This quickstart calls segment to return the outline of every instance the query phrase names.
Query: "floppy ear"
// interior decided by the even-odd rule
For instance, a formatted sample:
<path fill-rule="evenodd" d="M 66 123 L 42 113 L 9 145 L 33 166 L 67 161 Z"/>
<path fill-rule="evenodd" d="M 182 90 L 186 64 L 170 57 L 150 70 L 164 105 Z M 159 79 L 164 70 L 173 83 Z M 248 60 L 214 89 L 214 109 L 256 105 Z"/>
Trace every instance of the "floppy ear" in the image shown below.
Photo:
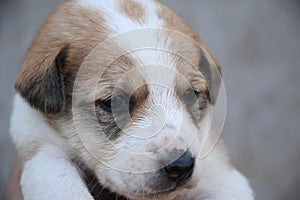
<path fill-rule="evenodd" d="M 200 59 L 199 68 L 206 80 L 208 88 L 208 96 L 211 103 L 213 106 L 216 102 L 219 91 L 219 89 L 221 82 L 222 75 L 221 68 L 221 67 L 217 60 L 216 60 L 205 46 L 204 45 L 201 49 L 200 54 Z"/>
<path fill-rule="evenodd" d="M 65 60 L 67 56 L 68 46 L 64 46 L 66 47 L 51 49 L 40 49 L 34 48 L 30 49 L 25 57 L 21 70 L 17 77 L 15 84 L 15 88 L 28 103 L 33 107 L 37 109 L 46 114 L 55 114 L 63 110 L 65 102 L 64 88 L 63 77 L 61 73 L 62 68 Z"/>

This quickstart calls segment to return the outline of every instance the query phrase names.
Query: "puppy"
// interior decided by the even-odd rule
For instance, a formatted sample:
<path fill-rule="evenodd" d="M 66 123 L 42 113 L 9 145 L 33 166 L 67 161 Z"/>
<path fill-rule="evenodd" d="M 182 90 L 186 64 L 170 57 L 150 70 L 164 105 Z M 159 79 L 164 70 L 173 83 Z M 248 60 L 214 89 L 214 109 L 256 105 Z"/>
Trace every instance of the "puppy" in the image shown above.
<path fill-rule="evenodd" d="M 237 171 L 230 163 L 225 149 L 220 141 L 215 145 L 217 138 L 210 130 L 211 120 L 211 109 L 216 101 L 221 81 L 221 67 L 192 29 L 174 12 L 157 1 L 151 0 L 72 0 L 57 8 L 41 27 L 26 54 L 20 71 L 16 79 L 15 87 L 18 92 L 15 96 L 11 124 L 11 136 L 22 163 L 22 171 L 20 183 L 24 200 L 69 199 L 92 200 L 95 187 L 89 190 L 86 180 L 87 174 L 92 173 L 102 187 L 120 197 L 135 200 L 139 199 L 236 200 L 252 200 L 253 195 L 246 178 Z M 102 199 L 108 199 L 100 191 L 97 195 Z"/>

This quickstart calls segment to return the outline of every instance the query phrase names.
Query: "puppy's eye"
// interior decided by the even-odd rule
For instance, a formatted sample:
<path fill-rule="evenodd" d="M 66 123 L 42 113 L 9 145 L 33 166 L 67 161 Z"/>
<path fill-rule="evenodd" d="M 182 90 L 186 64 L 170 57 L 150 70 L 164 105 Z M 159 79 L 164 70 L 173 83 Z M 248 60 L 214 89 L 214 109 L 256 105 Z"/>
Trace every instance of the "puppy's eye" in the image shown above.
<path fill-rule="evenodd" d="M 183 96 L 183 99 L 185 103 L 189 106 L 190 106 L 194 105 L 197 99 L 198 92 L 194 91 L 193 89 L 188 89 L 190 90 L 187 90 Z"/>
<path fill-rule="evenodd" d="M 104 110 L 111 113 L 112 111 L 111 99 L 105 99 L 103 100 L 98 100 L 95 102 L 96 106 L 99 106 Z"/>
<path fill-rule="evenodd" d="M 132 112 L 132 110 L 133 110 L 135 105 L 133 97 L 130 97 L 129 102 L 129 111 Z"/>
<path fill-rule="evenodd" d="M 110 98 L 102 100 L 98 100 L 96 101 L 96 105 L 101 107 L 104 110 L 111 113 L 114 111 L 119 112 L 123 111 L 127 111 L 131 112 L 132 111 L 134 107 L 134 103 L 133 98 L 129 98 L 125 96 L 115 96 L 112 98 Z"/>

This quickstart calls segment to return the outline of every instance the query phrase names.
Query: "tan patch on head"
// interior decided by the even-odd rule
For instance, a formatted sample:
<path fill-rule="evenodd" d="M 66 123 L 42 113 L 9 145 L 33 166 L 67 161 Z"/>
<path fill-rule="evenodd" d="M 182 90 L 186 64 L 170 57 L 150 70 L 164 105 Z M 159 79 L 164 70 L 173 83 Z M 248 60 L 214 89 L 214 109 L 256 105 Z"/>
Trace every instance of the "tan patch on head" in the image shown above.
<path fill-rule="evenodd" d="M 133 0 L 119 0 L 119 8 L 120 12 L 132 19 L 138 21 L 138 22 L 142 22 L 144 21 L 146 16 L 145 17 L 146 12 L 142 5 L 137 1 Z"/>
<path fill-rule="evenodd" d="M 180 53 L 180 56 L 184 56 L 187 61 L 188 62 L 192 64 L 194 66 L 198 66 L 200 57 L 199 53 L 200 51 L 199 46 L 206 48 L 206 47 L 200 39 L 197 33 L 188 25 L 186 21 L 181 18 L 178 14 L 171 9 L 167 7 L 159 2 L 156 2 L 159 4 L 158 11 L 158 15 L 164 22 L 164 27 L 178 32 L 186 36 L 188 38 L 184 38 L 183 36 L 178 37 L 176 42 L 177 48 L 179 50 L 174 50 Z"/>
<path fill-rule="evenodd" d="M 139 64 L 129 55 L 122 55 L 119 57 L 110 64 L 105 71 L 101 80 L 103 83 L 103 81 L 108 82 L 114 82 L 119 79 L 124 75 L 130 70 L 137 66 Z M 109 79 L 106 79 L 107 78 Z"/>
<path fill-rule="evenodd" d="M 189 25 L 177 14 L 171 9 L 162 4 L 158 2 L 159 6 L 158 13 L 158 15 L 165 23 L 164 27 L 170 29 L 178 31 L 188 36 L 197 42 L 199 42 L 200 41 L 197 33 L 193 31 Z"/>
<path fill-rule="evenodd" d="M 132 86 L 133 87 L 139 83 L 139 81 L 142 81 L 142 77 L 141 74 L 137 74 L 137 70 L 135 70 L 138 65 L 139 65 L 137 61 L 128 54 L 120 56 L 107 66 L 103 73 L 101 77 L 99 77 L 99 84 L 103 86 L 113 87 L 117 86 L 124 90 L 130 91 Z"/>

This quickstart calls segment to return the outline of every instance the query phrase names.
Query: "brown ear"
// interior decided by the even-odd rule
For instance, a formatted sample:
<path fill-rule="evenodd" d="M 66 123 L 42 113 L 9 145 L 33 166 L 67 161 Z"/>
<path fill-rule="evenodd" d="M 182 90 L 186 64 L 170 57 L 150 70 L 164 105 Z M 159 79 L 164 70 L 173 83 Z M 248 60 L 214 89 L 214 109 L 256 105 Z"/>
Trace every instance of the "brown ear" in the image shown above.
<path fill-rule="evenodd" d="M 47 52 L 43 52 L 43 49 L 39 50 L 35 49 L 29 49 L 27 54 L 23 63 L 23 67 L 18 75 L 16 80 L 15 85 L 16 90 L 20 93 L 23 98 L 27 100 L 30 105 L 35 108 L 46 114 L 55 114 L 61 111 L 64 107 L 65 102 L 64 87 L 63 78 L 61 72 L 65 60 L 67 56 L 68 47 L 66 45 L 65 47 L 49 52 L 48 48 Z"/>
<path fill-rule="evenodd" d="M 201 47 L 199 68 L 201 72 L 205 78 L 207 83 L 209 95 L 209 98 L 212 105 L 214 105 L 216 102 L 218 96 L 220 84 L 221 84 L 222 73 L 220 64 L 218 62 L 212 55 L 209 51 L 206 46 Z"/>

